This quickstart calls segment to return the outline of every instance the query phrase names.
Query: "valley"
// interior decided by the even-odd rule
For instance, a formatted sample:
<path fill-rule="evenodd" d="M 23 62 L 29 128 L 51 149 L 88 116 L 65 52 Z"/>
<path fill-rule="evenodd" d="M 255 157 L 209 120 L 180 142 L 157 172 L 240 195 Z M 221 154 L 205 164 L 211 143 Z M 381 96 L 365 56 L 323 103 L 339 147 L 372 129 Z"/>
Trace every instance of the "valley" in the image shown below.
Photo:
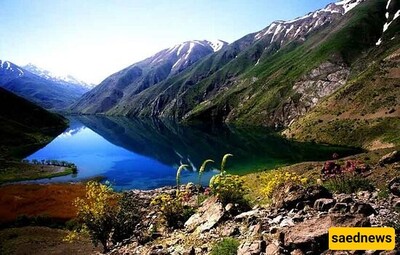
<path fill-rule="evenodd" d="M 354 227 L 393 227 L 395 231 L 394 251 L 352 251 L 348 254 L 397 254 L 400 250 L 400 79 L 400 0 L 343 0 L 329 3 L 300 17 L 273 21 L 268 26 L 229 42 L 222 40 L 188 40 L 168 46 L 159 44 L 157 53 L 134 61 L 104 78 L 96 85 L 68 75 L 57 75 L 34 64 L 19 65 L 4 59 L 0 60 L 0 254 L 25 254 L 31 250 L 35 254 L 195 254 L 247 255 L 276 254 L 344 254 L 328 248 L 328 229 L 333 226 Z M 91 50 L 81 51 L 82 60 L 65 61 L 65 66 L 86 63 L 88 56 L 110 66 L 109 70 L 118 70 L 118 47 L 141 42 L 141 34 L 122 43 L 128 32 L 113 34 L 114 44 L 100 52 L 92 40 Z M 101 39 L 107 42 L 110 32 L 105 24 Z M 141 49 L 133 47 L 122 55 L 132 55 Z M 82 46 L 71 42 L 65 52 Z M 115 29 L 140 26 L 133 22 Z M 86 66 L 83 71 L 97 71 L 95 66 Z M 98 29 L 91 29 L 87 34 L 92 36 Z M 43 56 L 43 64 L 51 57 Z M 113 61 L 105 61 L 114 53 Z M 157 30 L 151 34 L 157 38 Z"/>

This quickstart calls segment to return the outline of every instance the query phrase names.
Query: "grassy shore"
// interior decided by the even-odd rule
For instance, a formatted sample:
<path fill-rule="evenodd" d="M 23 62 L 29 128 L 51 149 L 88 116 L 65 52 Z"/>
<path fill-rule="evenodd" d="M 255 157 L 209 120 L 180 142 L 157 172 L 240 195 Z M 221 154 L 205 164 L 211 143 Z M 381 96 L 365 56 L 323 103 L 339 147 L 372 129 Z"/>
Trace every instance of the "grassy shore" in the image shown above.
<path fill-rule="evenodd" d="M 6 161 L 0 165 L 0 184 L 11 182 L 23 181 L 28 180 L 35 180 L 39 179 L 50 178 L 72 174 L 74 171 L 74 169 L 70 167 L 59 166 L 49 165 L 37 165 L 26 163 L 19 162 L 15 161 Z"/>

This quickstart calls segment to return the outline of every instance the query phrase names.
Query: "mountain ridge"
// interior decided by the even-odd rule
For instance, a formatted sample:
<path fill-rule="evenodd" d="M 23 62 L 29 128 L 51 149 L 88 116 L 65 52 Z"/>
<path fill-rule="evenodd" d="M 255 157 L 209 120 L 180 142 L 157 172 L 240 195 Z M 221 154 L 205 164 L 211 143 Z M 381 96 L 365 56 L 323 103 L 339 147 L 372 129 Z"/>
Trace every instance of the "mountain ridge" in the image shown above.
<path fill-rule="evenodd" d="M 9 61 L 0 60 L 0 86 L 26 99 L 39 105 L 48 110 L 57 111 L 61 111 L 68 108 L 69 106 L 83 94 L 89 90 L 89 89 L 78 84 L 72 84 L 65 81 L 60 82 L 50 78 L 47 78 L 31 72 Z"/>

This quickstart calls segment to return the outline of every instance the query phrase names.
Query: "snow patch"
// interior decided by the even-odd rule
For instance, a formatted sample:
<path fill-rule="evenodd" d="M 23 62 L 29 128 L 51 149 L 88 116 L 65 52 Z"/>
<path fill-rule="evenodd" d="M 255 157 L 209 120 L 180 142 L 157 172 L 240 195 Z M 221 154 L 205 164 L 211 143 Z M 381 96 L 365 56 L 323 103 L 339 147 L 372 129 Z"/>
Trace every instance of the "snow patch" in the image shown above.
<path fill-rule="evenodd" d="M 336 5 L 341 6 L 344 8 L 344 14 L 348 12 L 358 5 L 358 4 L 362 2 L 364 0 L 345 0 L 335 3 Z"/>
<path fill-rule="evenodd" d="M 220 40 L 216 40 L 214 41 L 209 41 L 209 45 L 212 47 L 214 52 L 216 52 L 222 49 L 222 48 L 225 44 L 226 43 Z"/>
<path fill-rule="evenodd" d="M 192 42 L 190 42 L 189 49 L 185 56 L 185 58 L 186 60 L 189 56 L 195 44 Z"/>
<path fill-rule="evenodd" d="M 183 42 L 178 49 L 177 53 L 175 54 L 178 56 L 179 56 L 181 51 L 185 45 Z"/>

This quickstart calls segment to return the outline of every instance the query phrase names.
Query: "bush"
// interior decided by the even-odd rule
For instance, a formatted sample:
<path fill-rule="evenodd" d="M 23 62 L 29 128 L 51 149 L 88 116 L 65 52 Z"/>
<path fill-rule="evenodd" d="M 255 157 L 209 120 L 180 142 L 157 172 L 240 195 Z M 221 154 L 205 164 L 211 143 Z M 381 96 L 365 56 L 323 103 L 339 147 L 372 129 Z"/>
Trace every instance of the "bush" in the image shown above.
<path fill-rule="evenodd" d="M 181 228 L 189 217 L 194 213 L 194 208 L 193 208 L 185 203 L 190 199 L 190 193 L 187 191 L 183 192 L 180 192 L 175 195 L 165 194 L 161 194 L 154 198 L 151 204 L 158 207 L 159 210 L 164 217 L 168 227 L 177 228 Z"/>
<path fill-rule="evenodd" d="M 227 174 L 225 168 L 226 162 L 228 157 L 232 157 L 232 154 L 225 154 L 222 159 L 221 164 L 220 173 L 213 176 L 210 180 L 209 186 L 213 194 L 215 194 L 223 204 L 233 203 L 237 203 L 243 205 L 248 205 L 244 198 L 245 190 L 244 185 L 243 187 L 244 182 L 239 176 L 235 175 Z"/>
<path fill-rule="evenodd" d="M 212 255 L 236 255 L 239 245 L 239 241 L 235 239 L 231 238 L 224 238 L 223 240 L 215 244 L 211 252 Z"/>
<path fill-rule="evenodd" d="M 373 191 L 375 189 L 374 188 L 370 181 L 361 176 L 355 175 L 343 175 L 339 176 L 333 177 L 325 181 L 323 186 L 324 186 L 329 190 L 332 192 L 343 193 L 352 193 L 363 190 Z"/>
<path fill-rule="evenodd" d="M 127 193 L 124 193 L 118 202 L 119 210 L 115 216 L 114 223 L 114 228 L 111 239 L 114 244 L 122 241 L 134 235 L 139 239 L 143 233 L 136 231 L 136 227 L 138 223 L 140 223 L 142 217 L 142 213 L 141 209 L 142 204 L 140 200 L 136 198 L 131 196 Z"/>
<path fill-rule="evenodd" d="M 331 161 L 325 162 L 324 166 L 321 171 L 321 176 L 324 181 L 324 186 L 329 190 L 333 192 L 344 193 L 351 193 L 362 190 L 366 190 L 370 191 L 374 190 L 374 188 L 370 181 L 362 175 L 369 170 L 368 166 L 358 161 L 348 160 L 343 166 Z"/>
<path fill-rule="evenodd" d="M 89 181 L 86 186 L 86 197 L 83 199 L 78 197 L 75 201 L 75 205 L 78 210 L 78 220 L 84 225 L 84 229 L 86 229 L 94 245 L 97 246 L 99 241 L 103 245 L 104 251 L 108 251 L 108 241 L 114 225 L 115 217 L 118 212 L 118 207 L 116 202 L 117 196 L 108 185 L 104 185 L 94 181 Z M 76 233 L 72 233 L 72 235 L 76 235 Z"/>
<path fill-rule="evenodd" d="M 237 175 L 224 174 L 220 173 L 220 174 L 213 176 L 210 182 L 210 187 L 213 193 L 213 194 L 217 195 L 220 200 L 223 204 L 234 203 L 243 204 L 245 203 L 244 198 L 245 191 L 244 184 L 243 180 Z"/>
<path fill-rule="evenodd" d="M 303 178 L 295 173 L 292 173 L 284 171 L 278 171 L 280 170 L 276 171 L 270 171 L 269 173 L 262 176 L 260 182 L 263 186 L 262 192 L 267 199 L 271 199 L 275 191 L 284 185 L 289 184 L 300 184 L 304 185 L 308 182 L 308 178 Z"/>

